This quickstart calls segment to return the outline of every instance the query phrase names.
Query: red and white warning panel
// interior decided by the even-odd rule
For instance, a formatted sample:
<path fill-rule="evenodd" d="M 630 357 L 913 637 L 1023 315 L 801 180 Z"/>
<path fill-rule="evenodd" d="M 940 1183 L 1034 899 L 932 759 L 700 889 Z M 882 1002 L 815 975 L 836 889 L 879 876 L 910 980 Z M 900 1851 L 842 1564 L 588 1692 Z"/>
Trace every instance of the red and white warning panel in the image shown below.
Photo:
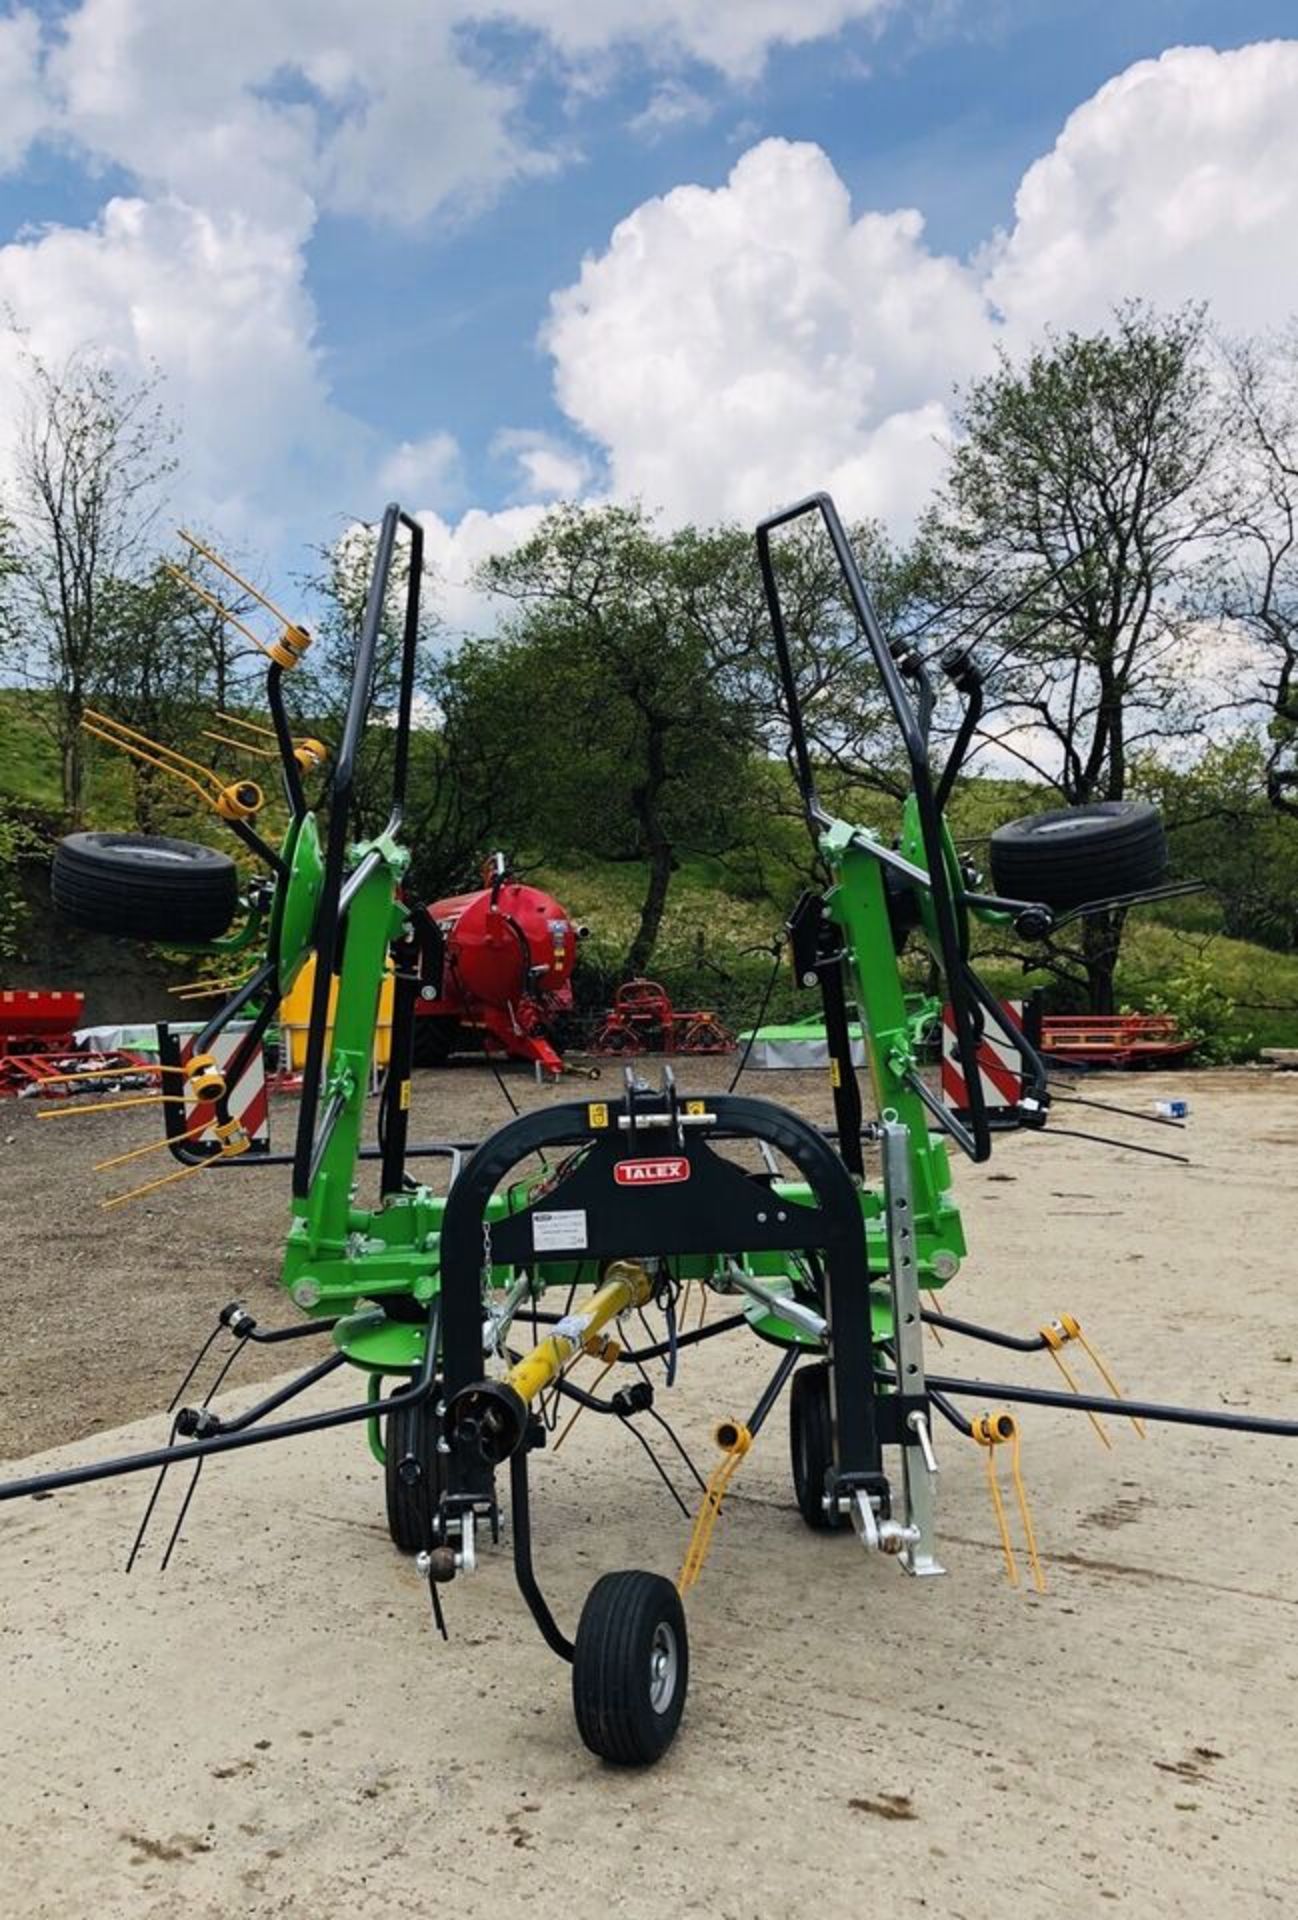
<path fill-rule="evenodd" d="M 1018 1105 L 1023 1091 L 1021 1059 L 1011 1035 L 1023 1030 L 1024 1008 L 1023 1000 L 1001 1000 L 999 1020 L 994 1020 L 990 1013 L 984 1013 L 984 1033 L 976 1054 L 983 1099 L 989 1112 L 1003 1111 Z M 943 1007 L 941 1082 L 942 1095 L 947 1105 L 959 1112 L 969 1109 L 968 1089 L 958 1053 L 953 1010 L 949 1004 Z"/>
<path fill-rule="evenodd" d="M 230 1118 L 237 1121 L 249 1140 L 248 1150 L 254 1153 L 270 1150 L 269 1108 L 262 1048 L 259 1044 L 230 1094 Z M 182 1128 L 195 1146 L 218 1148 L 221 1144 L 215 1132 L 216 1104 L 194 1097 L 186 1081 Z M 200 1027 L 175 1024 L 159 1028 L 160 1056 L 165 1060 L 171 1056 L 166 1037 L 177 1045 L 179 1064 L 188 1065 Z M 228 1070 L 249 1028 L 248 1023 L 235 1023 L 220 1034 L 208 1050 L 222 1071 Z M 173 1076 L 179 1086 L 181 1076 Z"/>

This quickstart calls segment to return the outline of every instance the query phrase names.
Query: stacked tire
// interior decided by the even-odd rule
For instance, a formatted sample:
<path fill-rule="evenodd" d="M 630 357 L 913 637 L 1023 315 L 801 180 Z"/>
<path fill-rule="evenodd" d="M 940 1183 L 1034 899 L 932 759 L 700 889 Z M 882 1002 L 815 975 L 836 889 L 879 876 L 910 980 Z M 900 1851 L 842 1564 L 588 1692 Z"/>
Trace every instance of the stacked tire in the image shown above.
<path fill-rule="evenodd" d="M 78 832 L 64 838 L 55 851 L 50 891 L 55 909 L 77 925 L 95 932 L 151 942 L 200 945 L 223 935 L 233 919 L 238 905 L 238 873 L 233 859 L 216 849 L 166 836 L 107 832 Z"/>
<path fill-rule="evenodd" d="M 1167 869 L 1167 846 L 1159 811 L 1149 802 L 1123 800 L 1052 810 L 1016 820 L 995 830 L 991 837 L 991 871 L 996 893 L 1009 899 L 1042 903 L 1059 911 L 1142 891 L 1158 884 Z"/>

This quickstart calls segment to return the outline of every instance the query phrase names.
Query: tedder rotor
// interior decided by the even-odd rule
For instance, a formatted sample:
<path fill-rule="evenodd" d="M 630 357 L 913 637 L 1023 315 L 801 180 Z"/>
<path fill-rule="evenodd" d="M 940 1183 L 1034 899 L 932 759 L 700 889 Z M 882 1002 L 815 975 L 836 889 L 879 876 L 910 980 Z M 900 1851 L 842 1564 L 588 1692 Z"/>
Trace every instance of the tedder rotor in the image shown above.
<path fill-rule="evenodd" d="M 947 1152 L 985 1161 L 993 1141 L 976 1068 L 984 1021 L 997 1007 L 968 957 L 971 916 L 1041 935 L 1092 906 L 1083 878 L 1093 868 L 1105 906 L 1161 894 L 1161 830 L 1102 809 L 1074 809 L 1055 832 L 1015 836 L 1016 897 L 987 893 L 957 857 L 942 811 L 980 713 L 980 675 L 963 652 L 943 662 L 964 702 L 964 718 L 940 778 L 930 768 L 934 691 L 927 664 L 884 638 L 833 501 L 815 494 L 761 524 L 756 538 L 803 806 L 829 884 L 799 901 L 789 927 L 797 978 L 821 994 L 836 1119 L 831 1132 L 766 1099 L 681 1090 L 668 1067 L 652 1089 L 628 1065 L 619 1095 L 523 1112 L 472 1149 L 408 1138 L 416 1000 L 442 984 L 439 929 L 408 892 L 403 837 L 423 543 L 419 523 L 394 505 L 384 514 L 343 734 L 318 801 L 307 798 L 325 749 L 293 735 L 283 686 L 310 640 L 291 620 L 266 650 L 269 729 L 252 729 L 278 758 L 290 825 L 276 848 L 255 827 L 263 797 L 96 715 L 100 735 L 197 786 L 267 871 L 245 891 L 238 934 L 233 867 L 209 849 L 137 836 L 74 835 L 55 860 L 54 898 L 76 920 L 145 937 L 263 953 L 189 1051 L 156 1068 L 176 1174 L 286 1166 L 292 1191 L 281 1284 L 303 1318 L 268 1330 L 239 1302 L 221 1309 L 216 1330 L 240 1347 L 316 1338 L 326 1356 L 236 1416 L 204 1404 L 179 1409 L 168 1446 L 0 1485 L 5 1501 L 127 1473 L 155 1471 L 345 1424 L 365 1425 L 385 1471 L 390 1534 L 417 1557 L 444 1633 L 440 1589 L 475 1569 L 485 1529 L 498 1538 L 504 1479 L 517 1588 L 550 1648 L 571 1665 L 576 1724 L 587 1747 L 610 1762 L 651 1763 L 672 1741 L 685 1704 L 690 1654 L 683 1599 L 699 1574 L 726 1487 L 787 1386 L 795 1504 L 811 1529 L 850 1529 L 916 1577 L 941 1574 L 935 1525 L 936 1418 L 988 1449 L 1017 1459 L 1018 1427 L 1008 1410 L 966 1418 L 958 1401 L 1023 1403 L 1293 1437 L 1298 1422 L 1123 1400 L 1070 1315 L 1022 1337 L 949 1317 L 933 1304 L 967 1253 Z M 629 1426 L 646 1413 L 659 1420 L 651 1361 L 670 1387 L 689 1347 L 734 1333 L 753 1333 L 775 1354 L 771 1377 L 748 1415 L 717 1424 L 718 1464 L 707 1481 L 678 1579 L 643 1568 L 602 1574 L 571 1637 L 548 1606 L 533 1562 L 532 1455 L 546 1448 L 561 1404 Z M 781 608 L 775 536 L 800 516 L 819 515 L 903 745 L 911 782 L 896 843 L 831 815 L 818 795 Z M 237 1094 L 281 998 L 312 954 L 316 977 L 293 1153 L 247 1153 Z M 354 769 L 373 694 L 380 624 L 402 534 L 409 536 L 404 631 L 387 826 L 353 845 Z M 925 1323 L 1014 1352 L 1050 1351 L 1068 1376 L 1060 1389 L 928 1374 L 920 1338 Z M 956 1113 L 929 1084 L 920 1061 L 945 999 L 969 1102 Z M 379 1100 L 377 1145 L 362 1140 L 379 997 L 394 971 L 391 1062 Z M 1012 1122 L 1042 1128 L 1050 1105 L 1045 1063 L 1016 1029 L 1024 1086 Z M 363 1376 L 365 1392 L 313 1411 L 286 1411 L 306 1391 L 344 1366 Z M 1071 1342 L 1095 1356 L 1110 1392 L 1083 1395 L 1061 1352 Z M 912 937 L 928 952 L 935 993 L 907 993 L 899 957 Z M 852 1059 L 850 1024 L 863 1034 L 875 1113 L 867 1120 Z M 449 1189 L 436 1195 L 409 1170 L 428 1154 L 449 1159 Z M 727 1299 L 730 1312 L 687 1323 L 685 1296 Z M 358 1164 L 379 1162 L 378 1202 L 358 1203 Z M 222 1066 L 212 1049 L 238 1017 L 249 1024 Z M 571 1377 L 583 1355 L 604 1362 L 592 1388 Z M 186 1096 L 204 1102 L 197 1125 L 175 1117 Z M 1041 1576 L 1024 1502 L 1027 1557 Z M 567 1296 L 560 1312 L 540 1304 L 557 1288 Z"/>

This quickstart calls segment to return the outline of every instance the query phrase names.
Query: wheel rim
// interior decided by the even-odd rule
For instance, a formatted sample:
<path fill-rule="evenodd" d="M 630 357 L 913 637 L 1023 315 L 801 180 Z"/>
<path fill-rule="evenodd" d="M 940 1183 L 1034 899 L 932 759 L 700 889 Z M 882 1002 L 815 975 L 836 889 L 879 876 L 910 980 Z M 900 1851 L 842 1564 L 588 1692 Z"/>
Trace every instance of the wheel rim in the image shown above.
<path fill-rule="evenodd" d="M 166 848 L 134 846 L 131 850 L 141 864 L 177 867 L 192 863 L 193 858 L 191 854 Z"/>
<path fill-rule="evenodd" d="M 650 1702 L 655 1712 L 661 1715 L 669 1709 L 675 1694 L 679 1669 L 679 1654 L 676 1634 L 669 1622 L 661 1621 L 655 1631 L 649 1655 Z"/>

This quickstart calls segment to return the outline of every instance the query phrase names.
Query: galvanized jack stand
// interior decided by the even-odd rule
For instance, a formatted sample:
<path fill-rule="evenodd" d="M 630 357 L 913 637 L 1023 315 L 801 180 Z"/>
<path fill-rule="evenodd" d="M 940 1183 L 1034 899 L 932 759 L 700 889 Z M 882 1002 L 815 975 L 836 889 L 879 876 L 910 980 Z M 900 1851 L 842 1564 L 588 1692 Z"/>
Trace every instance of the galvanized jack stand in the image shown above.
<path fill-rule="evenodd" d="M 887 1222 L 898 1392 L 910 1396 L 926 1395 L 919 1279 L 916 1253 L 907 1129 L 896 1120 L 886 1120 L 881 1128 L 885 1204 Z M 909 1414 L 906 1425 L 913 1438 L 902 1449 L 906 1517 L 899 1557 L 904 1570 L 915 1576 L 941 1575 L 946 1571 L 935 1556 L 935 1497 L 938 1468 L 927 1411 L 917 1410 Z"/>

